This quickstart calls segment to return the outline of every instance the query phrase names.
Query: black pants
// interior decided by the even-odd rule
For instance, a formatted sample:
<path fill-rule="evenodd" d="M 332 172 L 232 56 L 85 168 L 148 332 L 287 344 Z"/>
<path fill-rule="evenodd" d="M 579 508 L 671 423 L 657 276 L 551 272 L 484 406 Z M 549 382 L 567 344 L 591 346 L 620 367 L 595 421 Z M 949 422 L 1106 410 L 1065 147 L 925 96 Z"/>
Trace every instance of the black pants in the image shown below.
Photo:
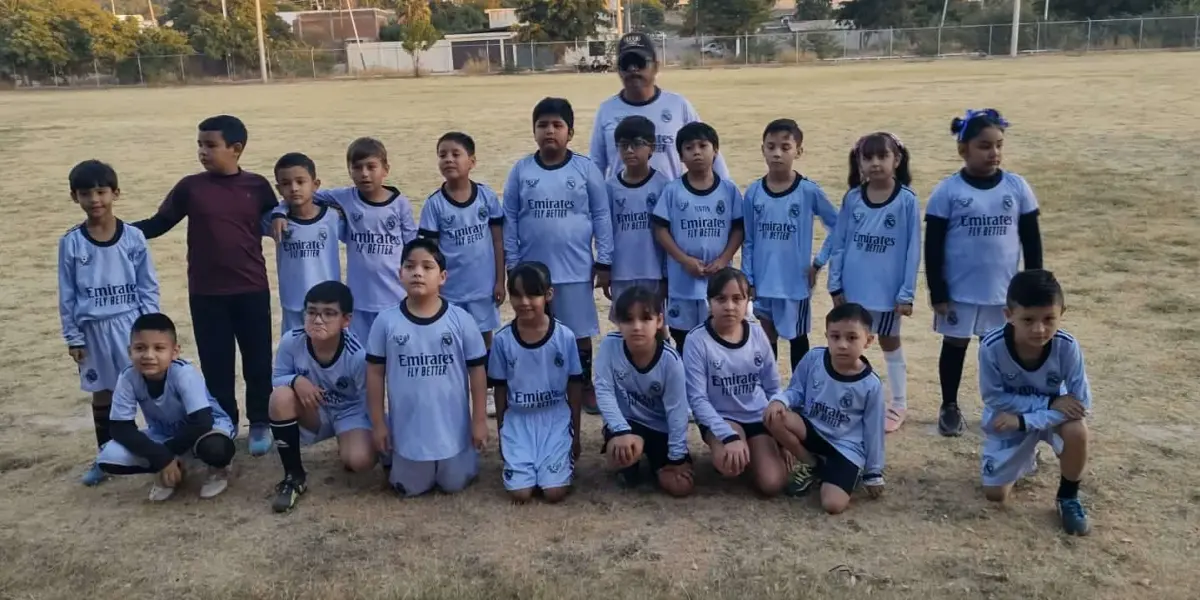
<path fill-rule="evenodd" d="M 272 361 L 272 342 L 270 292 L 266 291 L 217 296 L 191 294 L 189 300 L 197 351 L 208 390 L 237 426 L 241 419 L 235 394 L 235 343 L 242 356 L 242 372 L 246 387 L 246 416 L 252 425 L 269 423 L 268 406 L 271 389 Z"/>

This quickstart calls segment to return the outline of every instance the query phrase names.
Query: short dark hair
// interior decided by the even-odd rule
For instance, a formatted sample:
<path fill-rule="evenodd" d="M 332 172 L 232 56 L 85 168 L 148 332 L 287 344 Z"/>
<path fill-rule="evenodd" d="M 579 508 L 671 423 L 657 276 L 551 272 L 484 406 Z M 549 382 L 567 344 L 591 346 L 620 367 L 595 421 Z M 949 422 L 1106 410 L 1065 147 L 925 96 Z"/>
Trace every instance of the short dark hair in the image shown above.
<path fill-rule="evenodd" d="M 1059 282 L 1051 271 L 1043 269 L 1030 269 L 1018 273 L 1011 279 L 1006 298 L 1007 305 L 1010 309 L 1018 307 L 1032 308 L 1034 307 L 1063 306 L 1065 302 L 1065 295 Z"/>
<path fill-rule="evenodd" d="M 885 155 L 889 151 L 899 157 L 899 163 L 895 170 L 894 177 L 902 185 L 911 185 L 910 155 L 906 147 L 892 134 L 885 132 L 876 132 L 861 138 L 851 150 L 849 156 L 849 170 L 847 180 L 848 186 L 852 188 L 860 186 L 865 182 L 860 171 L 860 159 L 865 158 Z"/>
<path fill-rule="evenodd" d="M 676 135 L 676 149 L 678 153 L 682 154 L 683 146 L 687 143 L 699 141 L 709 141 L 712 145 L 715 151 L 719 151 L 719 138 L 717 133 L 713 127 L 703 122 L 696 121 L 687 124 L 680 128 Z"/>
<path fill-rule="evenodd" d="M 444 271 L 446 268 L 446 259 L 440 248 L 436 239 L 419 237 L 404 245 L 401 256 L 401 263 L 406 262 L 414 251 L 423 250 L 431 254 L 439 268 Z"/>
<path fill-rule="evenodd" d="M 869 311 L 860 304 L 850 302 L 846 302 L 830 310 L 826 317 L 826 326 L 836 323 L 843 322 L 855 322 L 861 325 L 869 332 L 873 325 L 873 319 Z"/>
<path fill-rule="evenodd" d="M 653 143 L 656 138 L 656 128 L 653 122 L 645 117 L 638 115 L 634 115 L 626 117 L 620 121 L 614 131 L 614 139 L 618 144 L 623 141 L 630 141 L 638 139 L 642 139 Z"/>
<path fill-rule="evenodd" d="M 440 147 L 442 143 L 447 142 L 455 143 L 463 147 L 469 156 L 474 156 L 476 151 L 475 142 L 471 136 L 465 133 L 454 131 L 443 134 L 438 140 L 437 147 Z"/>
<path fill-rule="evenodd" d="M 964 117 L 957 117 L 952 120 L 950 128 L 951 133 L 955 135 L 958 143 L 967 143 L 977 137 L 985 129 L 994 127 L 1004 132 L 1010 123 L 995 109 L 988 108 L 976 111 L 971 109 Z"/>
<path fill-rule="evenodd" d="M 796 121 L 792 119 L 782 118 L 771 121 L 765 128 L 762 135 L 764 142 L 768 135 L 775 133 L 785 133 L 790 134 L 798 146 L 803 144 L 803 132 Z"/>
<path fill-rule="evenodd" d="M 274 171 L 277 179 L 279 170 L 297 167 L 304 167 L 315 180 L 316 177 L 316 169 L 314 161 L 305 154 L 297 152 L 293 152 L 285 154 L 279 158 L 274 166 Z"/>
<path fill-rule="evenodd" d="M 355 140 L 348 146 L 346 158 L 348 164 L 352 164 L 372 158 L 378 158 L 384 165 L 388 164 L 388 156 L 387 151 L 384 145 L 380 140 L 369 137 L 362 137 Z"/>
<path fill-rule="evenodd" d="M 558 116 L 565 122 L 569 130 L 573 130 L 574 126 L 574 112 L 572 106 L 566 98 L 548 97 L 544 98 L 535 105 L 532 115 L 532 122 L 535 126 L 539 119 L 550 116 Z"/>
<path fill-rule="evenodd" d="M 168 333 L 173 341 L 177 341 L 177 334 L 176 327 L 172 320 L 166 315 L 162 313 L 147 313 L 139 316 L 134 322 L 131 328 L 131 338 L 141 332 L 147 331 Z"/>
<path fill-rule="evenodd" d="M 746 276 L 741 270 L 733 267 L 725 267 L 713 274 L 709 279 L 707 286 L 707 298 L 711 299 L 720 295 L 726 285 L 732 281 L 736 281 L 742 292 L 749 295 L 749 291 L 750 285 Z"/>
<path fill-rule="evenodd" d="M 219 132 L 227 147 L 237 144 L 246 145 L 248 141 L 248 131 L 243 122 L 237 117 L 229 115 L 218 115 L 204 119 L 199 123 L 198 130 L 202 132 Z"/>
<path fill-rule="evenodd" d="M 71 169 L 68 176 L 71 193 L 79 191 L 107 187 L 114 191 L 119 191 L 118 178 L 114 169 L 106 163 L 94 159 L 81 162 Z"/>
<path fill-rule="evenodd" d="M 329 280 L 317 284 L 308 290 L 304 299 L 305 306 L 312 304 L 337 304 L 342 314 L 349 314 L 353 312 L 353 298 L 352 293 L 348 286 L 338 280 Z"/>

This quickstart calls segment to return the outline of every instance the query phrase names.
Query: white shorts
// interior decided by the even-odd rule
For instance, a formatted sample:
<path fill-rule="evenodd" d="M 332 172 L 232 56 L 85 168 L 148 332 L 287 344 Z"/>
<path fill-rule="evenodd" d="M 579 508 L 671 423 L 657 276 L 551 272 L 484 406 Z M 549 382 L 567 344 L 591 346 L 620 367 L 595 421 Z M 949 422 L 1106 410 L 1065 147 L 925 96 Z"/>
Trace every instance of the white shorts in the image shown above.
<path fill-rule="evenodd" d="M 507 412 L 500 432 L 503 466 L 503 480 L 506 490 L 512 491 L 533 488 L 549 489 L 571 485 L 573 474 L 572 441 L 569 413 L 563 406 L 546 409 L 532 409 L 527 412 L 511 410 Z"/>
<path fill-rule="evenodd" d="M 365 344 L 369 337 L 371 327 L 380 313 L 378 312 L 356 310 L 353 313 L 351 319 L 350 330 L 361 342 Z"/>
<path fill-rule="evenodd" d="M 593 286 L 588 282 L 553 284 L 554 295 L 551 305 L 552 316 L 567 326 L 577 338 L 584 338 L 599 335 L 599 324 Z"/>
<path fill-rule="evenodd" d="M 753 305 L 753 313 L 758 319 L 771 321 L 779 337 L 788 340 L 807 335 L 811 330 L 810 298 L 798 301 L 785 299 L 765 298 L 755 298 Z"/>
<path fill-rule="evenodd" d="M 901 323 L 902 315 L 898 312 L 893 310 L 888 312 L 876 311 L 868 311 L 872 318 L 872 332 L 876 335 L 882 337 L 899 337 L 901 330 Z"/>
<path fill-rule="evenodd" d="M 372 425 L 365 404 L 361 402 L 354 402 L 346 405 L 333 408 L 324 405 L 320 406 L 318 410 L 320 425 L 316 431 L 311 431 L 303 427 L 300 427 L 302 445 L 312 445 L 353 430 L 372 430 Z"/>
<path fill-rule="evenodd" d="M 951 338 L 968 339 L 972 337 L 981 337 L 988 332 L 1005 324 L 1006 319 L 1003 313 L 1004 305 L 992 306 L 950 302 L 948 311 L 945 317 L 934 312 L 934 331 L 939 334 Z"/>
<path fill-rule="evenodd" d="M 96 463 L 128 467 L 151 468 L 148 460 L 131 452 L 115 440 L 110 440 L 98 452 Z M 235 438 L 234 428 L 231 421 L 220 417 L 215 423 L 212 431 L 233 439 Z M 141 429 L 143 433 L 153 441 L 161 444 L 172 437 L 156 432 L 151 429 Z M 191 453 L 194 457 L 194 447 Z"/>
<path fill-rule="evenodd" d="M 91 393 L 114 390 L 120 373 L 130 365 L 129 352 L 131 331 L 133 323 L 141 314 L 135 310 L 101 320 L 84 322 L 80 328 L 83 334 L 86 354 L 85 359 L 78 366 L 81 390 Z"/>
<path fill-rule="evenodd" d="M 281 309 L 282 315 L 281 330 L 281 334 L 284 334 L 295 329 L 302 329 L 304 326 L 305 311 L 293 311 L 285 309 Z M 358 318 L 356 313 L 353 318 Z"/>
<path fill-rule="evenodd" d="M 666 321 L 668 328 L 673 330 L 688 331 L 703 323 L 710 315 L 707 300 L 700 300 L 667 298 L 667 304 Z"/>
<path fill-rule="evenodd" d="M 389 477 L 389 481 L 397 492 L 407 497 L 419 496 L 433 490 L 435 486 L 443 492 L 450 493 L 462 491 L 474 480 L 478 473 L 478 455 L 474 448 L 470 448 L 451 458 L 429 461 L 415 461 L 409 460 L 393 452 Z"/>
<path fill-rule="evenodd" d="M 635 287 L 642 287 L 662 298 L 665 294 L 665 290 L 662 284 L 662 280 L 648 279 L 637 279 L 633 280 L 612 281 L 610 287 L 610 293 L 612 297 L 612 302 L 609 313 L 609 320 L 614 323 L 617 323 L 615 309 L 617 301 L 624 292 Z"/>
<path fill-rule="evenodd" d="M 1036 470 L 1036 447 L 1041 442 L 1045 442 L 1052 447 L 1056 455 L 1061 454 L 1063 447 L 1063 439 L 1052 430 L 1030 432 L 1018 432 L 1002 435 L 985 435 L 981 455 L 981 469 L 982 485 L 990 487 L 1007 485 L 1027 476 Z"/>
<path fill-rule="evenodd" d="M 494 301 L 488 297 L 484 299 L 465 302 L 450 302 L 455 306 L 464 310 L 472 316 L 476 323 L 479 330 L 484 333 L 495 331 L 500 328 L 500 315 L 499 310 Z"/>

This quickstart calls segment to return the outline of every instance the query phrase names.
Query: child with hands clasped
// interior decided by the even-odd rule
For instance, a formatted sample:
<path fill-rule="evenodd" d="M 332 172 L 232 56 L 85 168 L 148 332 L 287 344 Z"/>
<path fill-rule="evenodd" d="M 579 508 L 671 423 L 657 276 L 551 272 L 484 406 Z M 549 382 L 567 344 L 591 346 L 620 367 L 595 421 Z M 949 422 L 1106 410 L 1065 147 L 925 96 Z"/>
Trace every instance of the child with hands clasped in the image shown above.
<path fill-rule="evenodd" d="M 796 458 L 799 468 L 793 471 L 788 495 L 802 495 L 819 479 L 821 505 L 828 514 L 838 514 L 846 510 L 861 473 L 863 482 L 872 498 L 880 497 L 884 490 L 884 403 L 881 383 L 863 353 L 872 341 L 870 313 L 860 305 L 846 302 L 831 311 L 826 318 L 827 347 L 814 349 L 797 365 L 787 389 L 772 398 L 764 414 L 765 427 L 777 441 Z"/>

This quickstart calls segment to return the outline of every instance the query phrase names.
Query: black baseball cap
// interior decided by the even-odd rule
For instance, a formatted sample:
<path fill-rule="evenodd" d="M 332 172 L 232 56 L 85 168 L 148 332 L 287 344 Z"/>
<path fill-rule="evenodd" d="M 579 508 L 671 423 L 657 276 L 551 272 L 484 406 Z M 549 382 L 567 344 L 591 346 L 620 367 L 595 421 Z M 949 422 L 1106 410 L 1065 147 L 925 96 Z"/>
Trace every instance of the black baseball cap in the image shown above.
<path fill-rule="evenodd" d="M 617 48 L 618 61 L 623 57 L 629 55 L 637 55 L 649 62 L 656 62 L 656 57 L 655 48 L 652 40 L 649 35 L 641 32 L 634 32 L 623 35 L 620 39 Z"/>

